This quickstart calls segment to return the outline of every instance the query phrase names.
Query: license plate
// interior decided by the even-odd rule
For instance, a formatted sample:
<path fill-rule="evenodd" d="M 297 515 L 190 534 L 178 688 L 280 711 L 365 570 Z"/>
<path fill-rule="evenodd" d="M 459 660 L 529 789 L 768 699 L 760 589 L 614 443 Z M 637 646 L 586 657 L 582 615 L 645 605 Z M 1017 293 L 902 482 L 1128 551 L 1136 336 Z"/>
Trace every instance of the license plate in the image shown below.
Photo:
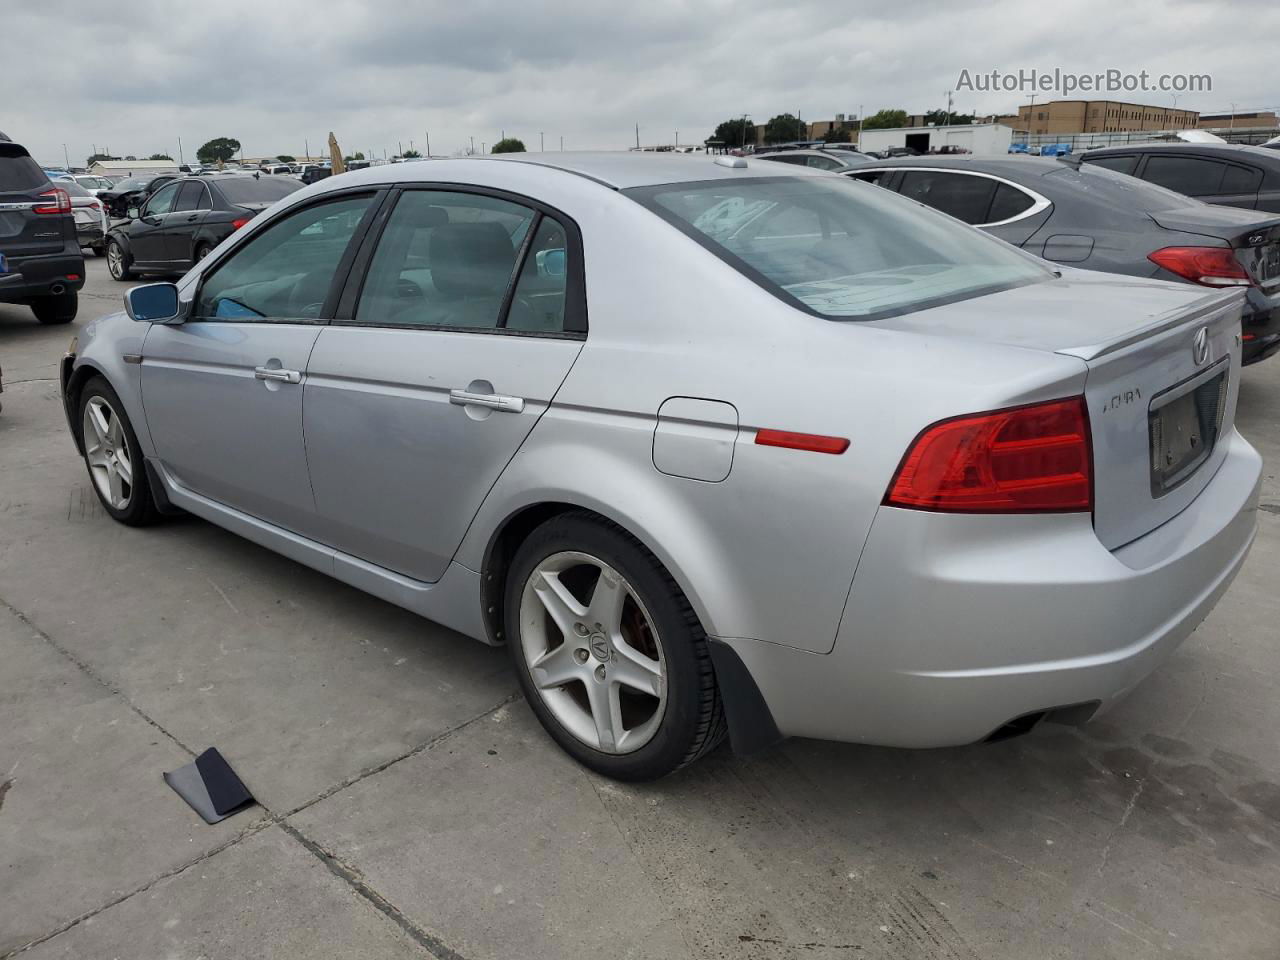
<path fill-rule="evenodd" d="M 1209 456 L 1215 446 L 1222 420 L 1226 398 L 1226 370 L 1206 381 L 1161 403 L 1149 412 L 1149 426 L 1151 465 L 1151 488 L 1153 496 L 1163 496 L 1190 476 Z"/>
<path fill-rule="evenodd" d="M 1264 249 L 1259 266 L 1260 281 L 1264 283 L 1280 278 L 1280 244 L 1276 244 Z"/>

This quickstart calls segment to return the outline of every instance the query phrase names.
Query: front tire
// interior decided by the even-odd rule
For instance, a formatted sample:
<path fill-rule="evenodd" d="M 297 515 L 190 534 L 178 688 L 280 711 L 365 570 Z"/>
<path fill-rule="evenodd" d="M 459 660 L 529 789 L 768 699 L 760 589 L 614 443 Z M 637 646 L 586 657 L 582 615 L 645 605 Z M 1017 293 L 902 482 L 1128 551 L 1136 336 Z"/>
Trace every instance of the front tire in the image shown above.
<path fill-rule="evenodd" d="M 116 281 L 127 281 L 134 278 L 135 274 L 131 268 L 131 259 L 128 253 L 117 240 L 112 239 L 107 242 L 106 252 L 109 273 Z"/>
<path fill-rule="evenodd" d="M 31 300 L 30 305 L 34 315 L 38 322 L 47 325 L 65 324 L 75 319 L 78 311 L 78 293 L 73 289 L 60 294 L 39 297 Z"/>
<path fill-rule="evenodd" d="M 726 727 L 706 636 L 687 599 L 661 564 L 640 542 L 615 525 L 583 512 L 558 515 L 535 530 L 515 552 L 506 581 L 504 631 L 519 681 L 530 706 L 553 739 L 580 763 L 603 775 L 626 781 L 655 780 L 703 756 L 724 738 Z"/>
<path fill-rule="evenodd" d="M 117 521 L 130 526 L 144 526 L 155 522 L 160 518 L 146 477 L 143 454 L 118 396 L 104 378 L 96 376 L 88 381 L 80 392 L 78 410 L 84 459 L 95 491 L 105 510 Z"/>

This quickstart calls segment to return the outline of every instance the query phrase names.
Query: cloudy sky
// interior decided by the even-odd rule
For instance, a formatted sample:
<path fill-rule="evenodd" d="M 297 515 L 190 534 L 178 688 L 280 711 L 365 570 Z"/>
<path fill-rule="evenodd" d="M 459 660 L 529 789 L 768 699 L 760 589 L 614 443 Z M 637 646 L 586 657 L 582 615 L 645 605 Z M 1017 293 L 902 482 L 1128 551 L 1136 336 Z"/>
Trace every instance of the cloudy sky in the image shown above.
<path fill-rule="evenodd" d="M 123 156 L 178 151 L 179 136 L 187 159 L 212 136 L 242 140 L 246 156 L 316 152 L 331 129 L 347 152 L 423 148 L 428 130 L 432 154 L 451 154 L 471 142 L 492 144 L 504 130 L 537 150 L 541 131 L 547 148 L 626 148 L 634 143 L 636 123 L 644 144 L 701 141 L 724 119 L 748 112 L 758 123 L 787 110 L 813 120 L 895 106 L 917 113 L 942 105 L 962 72 L 1026 69 L 1211 74 L 1213 92 L 1183 94 L 1177 105 L 1203 111 L 1280 107 L 1280 70 L 1276 70 L 1280 4 L 1272 0 L 1055 0 L 1051 2 L 926 3 L 921 0 L 699 0 L 695 2 L 566 2 L 562 0 L 218 0 L 207 4 L 153 0 L 106 3 L 75 0 L 3 0 L 6 41 L 0 59 L 0 127 L 44 162 L 82 162 L 95 144 Z M 1028 95 L 959 92 L 954 105 L 962 112 L 1009 111 Z M 1168 93 L 1115 97 L 1168 104 Z"/>

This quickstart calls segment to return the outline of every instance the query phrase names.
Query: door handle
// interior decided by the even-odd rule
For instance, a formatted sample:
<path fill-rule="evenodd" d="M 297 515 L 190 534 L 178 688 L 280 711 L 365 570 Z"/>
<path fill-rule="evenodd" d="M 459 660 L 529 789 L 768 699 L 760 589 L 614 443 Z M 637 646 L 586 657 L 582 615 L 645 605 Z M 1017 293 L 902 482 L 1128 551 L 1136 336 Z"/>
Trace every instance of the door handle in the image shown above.
<path fill-rule="evenodd" d="M 302 374 L 298 371 L 266 367 L 256 367 L 254 371 L 255 378 L 264 381 L 273 381 L 294 384 L 300 383 Z"/>
<path fill-rule="evenodd" d="M 494 394 L 475 393 L 459 389 L 450 390 L 449 399 L 451 404 L 467 406 L 477 406 L 501 412 L 516 413 L 523 412 L 524 402 L 523 398 Z"/>

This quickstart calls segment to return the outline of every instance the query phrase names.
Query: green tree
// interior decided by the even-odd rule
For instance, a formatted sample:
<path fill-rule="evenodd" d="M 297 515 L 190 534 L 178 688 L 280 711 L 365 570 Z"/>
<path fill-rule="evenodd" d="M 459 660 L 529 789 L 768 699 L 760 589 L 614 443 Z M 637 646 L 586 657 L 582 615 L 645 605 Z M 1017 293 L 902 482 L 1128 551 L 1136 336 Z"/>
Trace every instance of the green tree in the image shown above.
<path fill-rule="evenodd" d="M 883 129 L 903 127 L 907 124 L 907 114 L 905 110 L 899 109 L 881 109 L 877 113 L 865 118 L 862 125 L 863 129 Z"/>
<path fill-rule="evenodd" d="M 197 151 L 197 160 L 203 164 L 224 163 L 231 160 L 241 148 L 240 142 L 234 138 L 219 137 L 211 140 L 202 145 Z"/>
<path fill-rule="evenodd" d="M 827 143 L 851 143 L 851 134 L 849 129 L 842 127 L 829 129 L 822 137 L 823 141 Z"/>
<path fill-rule="evenodd" d="M 277 155 L 277 160 L 282 163 L 296 163 L 296 157 L 289 155 Z"/>
<path fill-rule="evenodd" d="M 150 160 L 155 160 L 172 161 L 173 159 L 170 155 L 161 153 L 154 153 L 147 158 Z"/>
<path fill-rule="evenodd" d="M 953 113 L 948 114 L 946 110 L 936 109 L 928 112 L 924 115 L 925 125 L 967 125 L 973 123 L 974 115 Z"/>
<path fill-rule="evenodd" d="M 119 157 L 105 153 L 94 153 L 87 158 L 86 165 L 91 165 L 96 162 L 103 161 L 118 160 Z"/>
<path fill-rule="evenodd" d="M 402 157 L 406 159 L 412 159 L 419 158 L 422 156 L 420 152 L 415 149 L 411 149 L 402 153 Z"/>
<path fill-rule="evenodd" d="M 490 152 L 496 154 L 526 152 L 526 148 L 522 141 L 517 138 L 509 137 L 500 140 L 493 145 Z"/>
<path fill-rule="evenodd" d="M 789 113 L 784 113 L 771 118 L 765 126 L 764 137 L 765 142 L 774 144 L 806 139 L 807 135 L 805 126 L 800 119 Z"/>
<path fill-rule="evenodd" d="M 716 127 L 712 139 L 719 140 L 728 148 L 738 148 L 757 143 L 755 126 L 744 118 L 725 120 Z"/>

